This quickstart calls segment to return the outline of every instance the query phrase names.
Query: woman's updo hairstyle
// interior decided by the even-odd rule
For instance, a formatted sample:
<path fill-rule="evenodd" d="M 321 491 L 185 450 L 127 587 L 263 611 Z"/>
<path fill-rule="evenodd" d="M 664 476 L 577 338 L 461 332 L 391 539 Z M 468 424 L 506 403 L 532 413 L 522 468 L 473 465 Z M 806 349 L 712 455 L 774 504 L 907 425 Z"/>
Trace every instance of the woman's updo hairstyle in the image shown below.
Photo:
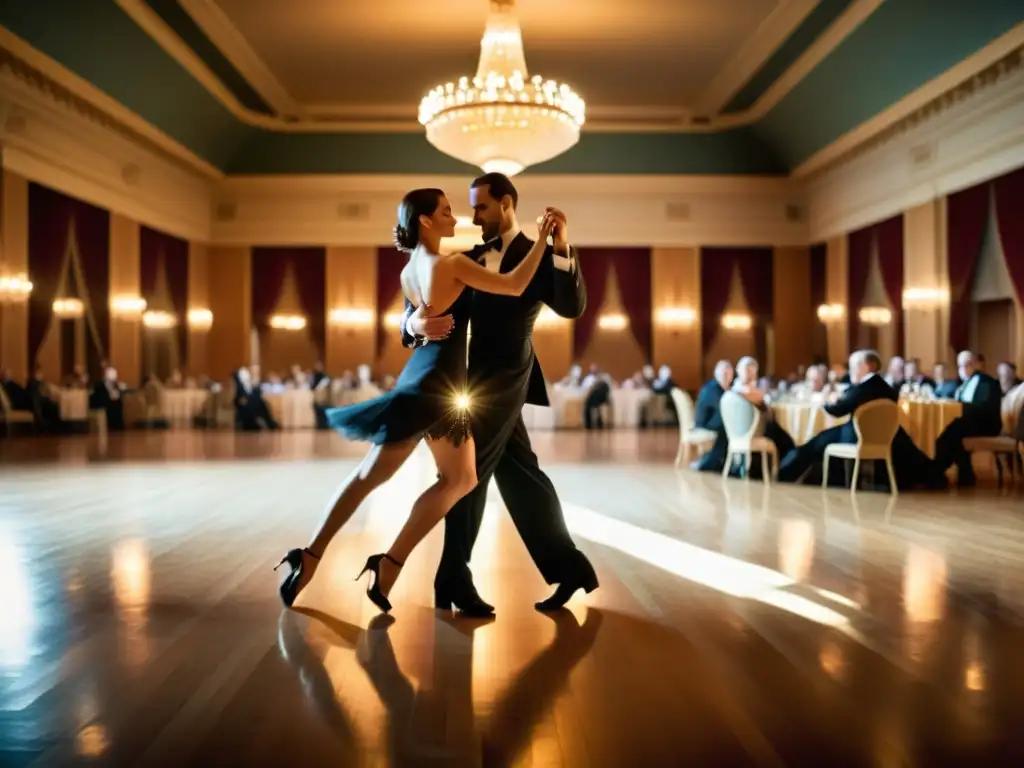
<path fill-rule="evenodd" d="M 442 190 L 434 188 L 423 188 L 410 191 L 403 198 L 398 207 L 397 216 L 398 222 L 393 231 L 393 239 L 395 247 L 401 251 L 410 252 L 415 249 L 419 242 L 420 234 L 420 216 L 430 217 L 435 213 L 444 194 Z"/>

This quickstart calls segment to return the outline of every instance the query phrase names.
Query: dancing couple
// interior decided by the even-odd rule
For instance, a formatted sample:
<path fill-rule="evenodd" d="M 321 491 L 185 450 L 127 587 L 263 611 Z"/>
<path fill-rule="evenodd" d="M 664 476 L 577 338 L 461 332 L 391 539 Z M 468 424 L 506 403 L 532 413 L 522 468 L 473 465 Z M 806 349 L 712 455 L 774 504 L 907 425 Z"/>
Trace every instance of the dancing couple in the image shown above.
<path fill-rule="evenodd" d="M 371 555 L 360 574 L 371 573 L 367 596 L 383 612 L 392 610 L 388 596 L 409 554 L 439 521 L 445 517 L 444 547 L 434 583 L 436 608 L 482 618 L 492 616 L 495 609 L 478 595 L 468 565 L 480 526 L 492 475 L 530 554 L 547 583 L 558 585 L 551 597 L 534 604 L 539 611 L 559 610 L 580 588 L 589 593 L 599 585 L 593 567 L 571 540 L 554 486 L 538 465 L 521 414 L 524 403 L 548 405 L 545 382 L 531 342 L 532 327 L 543 303 L 567 319 L 580 317 L 586 305 L 586 291 L 577 256 L 568 244 L 566 218 L 561 211 L 549 207 L 539 221 L 536 243 L 521 232 L 516 216 L 518 192 L 507 176 L 490 172 L 472 182 L 469 198 L 485 243 L 464 254 L 439 255 L 441 239 L 454 236 L 456 221 L 443 190 L 419 189 L 409 192 L 400 203 L 394 237 L 397 247 L 411 255 L 400 276 L 406 309 L 401 330 L 404 345 L 415 349 L 392 390 L 378 398 L 327 412 L 328 422 L 346 438 L 373 443 L 368 455 L 337 491 L 326 516 L 307 548 L 290 550 L 281 561 L 292 569 L 279 587 L 282 599 L 289 607 L 312 578 L 328 544 L 372 491 L 390 479 L 424 438 L 438 466 L 437 481 L 415 501 L 410 515 L 388 552 Z M 472 319 L 472 340 L 466 333 Z"/>

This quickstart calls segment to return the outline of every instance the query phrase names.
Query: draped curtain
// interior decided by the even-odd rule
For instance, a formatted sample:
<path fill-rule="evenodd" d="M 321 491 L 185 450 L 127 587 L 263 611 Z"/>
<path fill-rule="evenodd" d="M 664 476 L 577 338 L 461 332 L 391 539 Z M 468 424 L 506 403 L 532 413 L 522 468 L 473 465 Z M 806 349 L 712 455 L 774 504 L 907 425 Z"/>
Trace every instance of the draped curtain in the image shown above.
<path fill-rule="evenodd" d="M 727 310 L 734 278 L 737 273 L 741 284 L 745 303 L 754 320 L 756 341 L 761 357 L 766 349 L 766 326 L 771 323 L 774 309 L 773 268 L 773 249 L 758 247 L 707 247 L 701 249 L 702 351 L 702 355 L 707 354 L 716 340 L 721 324 L 721 317 Z"/>
<path fill-rule="evenodd" d="M 140 230 L 140 286 L 142 296 L 151 306 L 156 299 L 156 291 L 161 260 L 161 254 L 166 283 L 173 310 L 178 319 L 176 330 L 176 339 L 180 361 L 187 361 L 188 326 L 187 322 L 188 302 L 189 249 L 186 241 L 144 226 Z"/>
<path fill-rule="evenodd" d="M 98 377 L 109 346 L 109 212 L 32 182 L 29 187 L 29 273 L 35 287 L 30 297 L 29 312 L 29 363 L 32 369 L 53 319 L 52 305 L 60 288 L 60 279 L 73 237 L 78 256 L 78 273 L 74 264 L 69 263 L 66 284 L 69 293 L 76 293 L 85 306 L 86 340 L 86 362 L 90 375 Z"/>
<path fill-rule="evenodd" d="M 1018 303 L 1024 304 L 1024 167 L 993 180 L 996 215 L 998 223 L 998 230 L 1008 274 L 1013 285 Z"/>
<path fill-rule="evenodd" d="M 573 353 L 576 358 L 584 354 L 596 329 L 601 307 L 605 299 L 609 272 L 614 261 L 614 250 L 598 248 L 578 248 L 579 267 L 583 272 L 587 290 L 587 303 L 583 314 L 573 324 Z M 650 327 L 648 318 L 648 345 Z"/>
<path fill-rule="evenodd" d="M 736 269 L 736 250 L 727 248 L 702 248 L 700 252 L 700 280 L 702 344 L 701 359 L 708 353 L 715 341 L 720 330 L 721 318 L 728 306 L 733 277 Z"/>
<path fill-rule="evenodd" d="M 983 243 L 989 210 L 989 184 L 985 183 L 950 195 L 947 199 L 947 263 L 950 287 L 949 343 L 955 353 L 970 346 L 971 292 Z"/>
<path fill-rule="evenodd" d="M 892 321 L 895 332 L 895 354 L 903 355 L 904 337 L 903 288 L 904 284 L 904 220 L 901 214 L 875 225 L 878 258 L 881 277 L 893 314 Z"/>
<path fill-rule="evenodd" d="M 848 345 L 851 350 L 859 347 L 860 325 L 858 312 L 865 298 L 869 276 L 874 228 L 868 227 L 848 234 L 848 270 L 847 303 Z"/>
<path fill-rule="evenodd" d="M 386 327 L 386 315 L 392 305 L 401 293 L 401 284 L 400 275 L 408 260 L 407 254 L 391 247 L 380 247 L 377 254 L 377 345 L 378 353 L 384 349 L 387 334 L 397 332 Z"/>
<path fill-rule="evenodd" d="M 745 301 L 754 321 L 754 334 L 756 355 L 761 365 L 767 368 L 768 340 L 768 327 L 772 324 L 774 316 L 774 248 L 748 248 L 736 249 L 736 260 Z"/>
<path fill-rule="evenodd" d="M 624 310 L 629 319 L 629 328 L 646 360 L 650 360 L 652 355 L 651 338 L 652 333 L 651 278 L 651 250 L 647 248 L 620 248 L 611 250 L 611 258 L 614 263 Z M 584 272 L 585 278 L 590 277 Z"/>
<path fill-rule="evenodd" d="M 252 318 L 254 326 L 261 331 L 267 328 L 280 299 L 287 270 L 291 267 L 301 308 L 306 320 L 307 333 L 319 356 L 323 358 L 326 348 L 326 263 L 324 247 L 253 247 L 252 252 Z"/>

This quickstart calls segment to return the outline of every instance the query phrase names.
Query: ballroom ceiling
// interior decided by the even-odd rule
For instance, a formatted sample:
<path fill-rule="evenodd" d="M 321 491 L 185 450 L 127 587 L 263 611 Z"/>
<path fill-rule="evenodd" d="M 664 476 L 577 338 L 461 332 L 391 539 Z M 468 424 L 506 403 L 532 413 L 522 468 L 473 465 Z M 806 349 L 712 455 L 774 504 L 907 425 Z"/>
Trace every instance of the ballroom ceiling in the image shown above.
<path fill-rule="evenodd" d="M 1024 22 L 1021 0 L 646 0 L 517 0 L 530 71 L 570 83 L 588 102 L 588 125 L 578 147 L 535 170 L 556 173 L 787 173 L 829 144 Z M 430 148 L 414 118 L 420 96 L 431 86 L 474 71 L 487 0 L 435 0 L 427 4 L 395 0 L 72 0 L 0 0 L 4 47 L 44 57 L 88 81 L 209 163 L 229 173 L 464 172 L 469 169 Z"/>

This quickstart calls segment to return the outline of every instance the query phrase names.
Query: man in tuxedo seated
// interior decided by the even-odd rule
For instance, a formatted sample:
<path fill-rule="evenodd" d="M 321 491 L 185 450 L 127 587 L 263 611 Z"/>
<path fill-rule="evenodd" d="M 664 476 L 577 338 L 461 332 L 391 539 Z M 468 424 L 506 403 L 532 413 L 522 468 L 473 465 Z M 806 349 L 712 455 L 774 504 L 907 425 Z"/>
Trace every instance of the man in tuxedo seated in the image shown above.
<path fill-rule="evenodd" d="M 759 385 L 759 366 L 757 361 L 749 356 L 745 356 L 737 362 L 735 379 L 732 386 L 732 391 L 748 400 L 761 414 L 762 434 L 775 444 L 779 457 L 785 456 L 795 448 L 795 442 L 785 429 L 775 421 L 771 410 L 765 401 L 764 392 Z M 761 466 L 759 454 L 755 454 L 748 469 L 751 477 L 760 478 L 765 468 Z M 811 368 L 804 372 L 806 377 Z"/>
<path fill-rule="evenodd" d="M 958 485 L 973 485 L 975 481 L 970 454 L 963 448 L 962 439 L 973 437 L 990 437 L 999 435 L 1002 429 L 1001 408 L 1002 393 L 998 380 L 980 370 L 976 354 L 963 350 L 957 357 L 958 371 L 962 382 L 954 398 L 962 403 L 962 415 L 954 420 L 945 428 L 936 441 L 935 462 L 938 470 L 944 472 L 953 464 L 958 466 Z"/>
<path fill-rule="evenodd" d="M 778 479 L 784 482 L 800 482 L 809 476 L 813 468 L 820 463 L 829 444 L 856 444 L 857 436 L 852 418 L 858 408 L 882 398 L 894 402 L 898 400 L 898 392 L 879 375 L 881 361 L 876 352 L 869 350 L 858 350 L 849 357 L 849 369 L 852 383 L 838 400 L 823 407 L 827 414 L 835 418 L 850 417 L 847 422 L 822 431 L 808 442 L 789 452 L 781 461 Z M 899 428 L 893 439 L 892 450 L 893 467 L 899 489 L 905 489 L 917 486 L 940 488 L 943 484 L 931 461 L 914 443 L 903 429 Z M 830 465 L 829 485 L 845 485 L 845 470 L 840 461 L 832 461 Z"/>
<path fill-rule="evenodd" d="M 95 384 L 89 398 L 89 410 L 104 410 L 106 414 L 107 426 L 109 430 L 120 431 L 125 429 L 123 394 L 126 388 L 118 379 L 118 372 L 112 367 L 108 366 L 103 369 L 103 379 Z"/>
<path fill-rule="evenodd" d="M 699 471 L 722 472 L 728 443 L 719 407 L 722 395 L 732 386 L 735 375 L 734 368 L 728 360 L 719 360 L 715 366 L 713 378 L 704 384 L 699 392 L 695 405 L 694 427 L 716 432 L 717 438 L 711 449 L 700 457 L 693 467 Z"/>
<path fill-rule="evenodd" d="M 906 377 L 905 368 L 905 360 L 900 356 L 894 356 L 890 361 L 888 372 L 885 377 L 885 381 L 898 393 L 904 385 Z"/>
<path fill-rule="evenodd" d="M 920 362 L 919 358 L 912 358 L 906 361 L 904 370 L 906 383 L 918 387 L 930 387 L 934 393 L 936 388 L 936 384 L 934 380 L 924 374 L 921 370 Z"/>
<path fill-rule="evenodd" d="M 583 413 L 584 425 L 586 429 L 604 429 L 606 425 L 602 414 L 601 407 L 611 403 L 612 396 L 611 391 L 611 382 L 609 377 L 601 372 L 596 364 L 591 366 L 588 374 L 580 386 L 586 391 L 583 407 Z"/>
<path fill-rule="evenodd" d="M 274 419 L 266 403 L 263 399 L 259 385 L 253 381 L 252 376 L 248 368 L 242 367 L 237 370 L 233 377 L 235 385 L 235 392 L 234 401 L 236 417 L 236 423 L 243 431 L 260 431 L 262 422 L 270 430 L 279 429 L 279 425 Z"/>

